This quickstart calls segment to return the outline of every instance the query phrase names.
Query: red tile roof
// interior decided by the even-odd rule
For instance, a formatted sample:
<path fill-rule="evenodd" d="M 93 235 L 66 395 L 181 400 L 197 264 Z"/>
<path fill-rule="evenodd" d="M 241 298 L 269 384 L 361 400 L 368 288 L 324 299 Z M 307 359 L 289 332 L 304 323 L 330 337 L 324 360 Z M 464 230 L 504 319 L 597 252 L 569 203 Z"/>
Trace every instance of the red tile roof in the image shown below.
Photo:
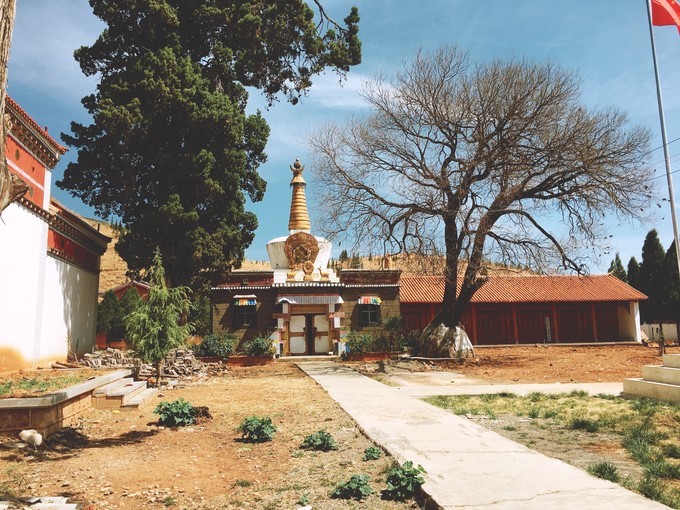
<path fill-rule="evenodd" d="M 8 95 L 6 95 L 6 103 L 10 105 L 25 122 L 35 129 L 38 133 L 44 137 L 46 141 L 53 145 L 53 148 L 61 154 L 64 154 L 68 149 L 57 142 L 52 138 L 46 130 L 42 127 L 20 106 Z"/>
<path fill-rule="evenodd" d="M 490 276 L 488 280 L 472 298 L 472 303 L 521 303 L 634 301 L 647 299 L 647 296 L 609 274 L 584 277 L 561 275 Z M 401 276 L 400 303 L 438 303 L 442 301 L 444 290 L 444 276 Z"/>

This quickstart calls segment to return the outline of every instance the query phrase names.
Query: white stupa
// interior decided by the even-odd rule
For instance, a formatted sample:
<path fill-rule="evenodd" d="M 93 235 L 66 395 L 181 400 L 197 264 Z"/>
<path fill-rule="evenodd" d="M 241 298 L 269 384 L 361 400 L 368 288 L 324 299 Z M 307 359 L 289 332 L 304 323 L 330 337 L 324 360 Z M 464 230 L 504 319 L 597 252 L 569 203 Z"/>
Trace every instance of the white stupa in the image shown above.
<path fill-rule="evenodd" d="M 338 282 L 339 278 L 335 275 L 334 271 L 327 268 L 331 253 L 332 244 L 326 238 L 312 236 L 310 232 L 311 228 L 306 201 L 305 191 L 306 183 L 302 175 L 304 167 L 296 158 L 295 164 L 290 167 L 294 177 L 291 181 L 292 195 L 289 223 L 288 227 L 290 235 L 273 239 L 266 246 L 271 266 L 274 271 L 274 283 L 299 282 Z"/>

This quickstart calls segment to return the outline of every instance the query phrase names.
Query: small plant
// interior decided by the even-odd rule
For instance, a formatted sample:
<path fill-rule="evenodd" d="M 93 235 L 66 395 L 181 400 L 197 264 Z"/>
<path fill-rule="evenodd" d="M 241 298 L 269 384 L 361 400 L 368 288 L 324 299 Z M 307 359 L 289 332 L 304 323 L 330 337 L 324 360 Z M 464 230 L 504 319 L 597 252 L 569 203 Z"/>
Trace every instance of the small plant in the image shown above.
<path fill-rule="evenodd" d="M 236 479 L 234 483 L 234 486 L 246 488 L 252 486 L 252 482 L 248 480 L 242 479 Z"/>
<path fill-rule="evenodd" d="M 599 462 L 599 463 L 588 465 L 587 470 L 591 475 L 616 483 L 620 482 L 620 475 L 616 466 L 609 462 Z"/>
<path fill-rule="evenodd" d="M 600 426 L 597 420 L 593 420 L 586 418 L 573 418 L 569 424 L 569 428 L 573 430 L 584 430 L 590 433 L 597 432 Z"/>
<path fill-rule="evenodd" d="M 547 419 L 553 418 L 557 417 L 558 413 L 557 411 L 552 409 L 549 409 L 544 411 L 543 417 Z"/>
<path fill-rule="evenodd" d="M 676 459 L 680 459 L 680 447 L 675 444 L 664 444 L 662 447 L 662 451 L 665 456 L 671 458 Z"/>
<path fill-rule="evenodd" d="M 382 450 L 375 446 L 369 446 L 364 451 L 363 461 L 368 461 L 375 460 L 379 459 L 382 455 Z"/>
<path fill-rule="evenodd" d="M 373 345 L 373 337 L 369 334 L 361 334 L 355 331 L 351 331 L 347 336 L 346 344 L 347 344 L 350 353 L 364 354 L 372 351 Z"/>
<path fill-rule="evenodd" d="M 369 484 L 370 476 L 363 474 L 352 475 L 348 481 L 337 486 L 331 494 L 331 498 L 344 499 L 352 499 L 361 500 L 371 495 L 374 491 Z"/>
<path fill-rule="evenodd" d="M 515 431 L 517 430 L 516 427 L 515 427 L 511 425 L 505 425 L 507 426 L 503 426 L 502 429 L 508 431 Z"/>
<path fill-rule="evenodd" d="M 395 464 L 388 472 L 387 481 L 387 487 L 382 494 L 383 498 L 398 501 L 404 501 L 414 496 L 416 492 L 425 481 L 422 475 L 426 472 L 422 466 L 414 467 L 412 461 L 407 461 L 402 465 Z"/>
<path fill-rule="evenodd" d="M 297 505 L 304 506 L 308 505 L 310 500 L 308 495 L 306 494 L 302 494 L 298 499 L 296 503 Z"/>
<path fill-rule="evenodd" d="M 190 425 L 195 423 L 195 418 L 196 412 L 193 406 L 182 398 L 175 401 L 159 403 L 154 410 L 153 413 L 159 415 L 159 423 L 162 425 L 172 427 L 178 427 Z"/>
<path fill-rule="evenodd" d="M 271 338 L 260 336 L 244 343 L 243 348 L 244 353 L 249 356 L 274 356 L 275 351 Z"/>
<path fill-rule="evenodd" d="M 175 504 L 175 501 L 173 497 L 171 496 L 166 496 L 168 497 L 164 498 L 162 502 L 164 506 L 169 507 L 167 506 L 171 506 Z"/>
<path fill-rule="evenodd" d="M 541 413 L 541 409 L 537 406 L 533 406 L 529 409 L 528 413 L 528 417 L 532 419 L 536 419 L 539 418 Z"/>
<path fill-rule="evenodd" d="M 271 418 L 265 417 L 250 416 L 244 419 L 239 425 L 238 430 L 242 434 L 242 438 L 248 442 L 257 443 L 271 441 L 277 429 L 272 423 Z"/>
<path fill-rule="evenodd" d="M 332 436 L 333 435 L 322 429 L 308 436 L 306 436 L 301 445 L 300 448 L 322 451 L 326 452 L 338 449 L 338 444 Z"/>
<path fill-rule="evenodd" d="M 227 334 L 211 334 L 204 337 L 201 343 L 192 347 L 196 356 L 209 356 L 228 357 L 234 352 L 235 338 L 233 335 Z"/>

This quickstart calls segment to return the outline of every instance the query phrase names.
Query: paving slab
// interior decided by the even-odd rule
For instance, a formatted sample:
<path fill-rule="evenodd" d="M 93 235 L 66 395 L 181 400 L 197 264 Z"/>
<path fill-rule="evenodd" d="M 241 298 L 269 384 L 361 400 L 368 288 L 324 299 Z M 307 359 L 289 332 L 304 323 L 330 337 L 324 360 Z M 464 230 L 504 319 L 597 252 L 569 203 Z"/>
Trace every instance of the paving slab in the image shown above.
<path fill-rule="evenodd" d="M 442 509 L 535 510 L 563 509 L 596 510 L 615 508 L 630 510 L 668 508 L 610 482 L 596 478 L 577 468 L 529 449 L 471 421 L 430 405 L 394 387 L 389 387 L 333 362 L 304 362 L 297 365 L 326 390 L 329 394 L 357 423 L 367 436 L 384 448 L 400 462 L 410 460 L 423 466 L 427 472 L 424 490 Z"/>

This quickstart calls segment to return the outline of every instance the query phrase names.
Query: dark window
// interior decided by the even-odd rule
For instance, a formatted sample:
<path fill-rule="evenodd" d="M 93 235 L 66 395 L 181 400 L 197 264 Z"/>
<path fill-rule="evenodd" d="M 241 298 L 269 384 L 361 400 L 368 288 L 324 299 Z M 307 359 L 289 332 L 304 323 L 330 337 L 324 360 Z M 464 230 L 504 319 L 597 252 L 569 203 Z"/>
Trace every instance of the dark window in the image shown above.
<path fill-rule="evenodd" d="M 380 323 L 380 305 L 368 304 L 359 305 L 360 313 L 360 326 L 367 326 L 376 325 Z"/>
<path fill-rule="evenodd" d="M 234 306 L 235 314 L 235 328 L 256 327 L 256 305 L 247 305 L 245 306 Z"/>

